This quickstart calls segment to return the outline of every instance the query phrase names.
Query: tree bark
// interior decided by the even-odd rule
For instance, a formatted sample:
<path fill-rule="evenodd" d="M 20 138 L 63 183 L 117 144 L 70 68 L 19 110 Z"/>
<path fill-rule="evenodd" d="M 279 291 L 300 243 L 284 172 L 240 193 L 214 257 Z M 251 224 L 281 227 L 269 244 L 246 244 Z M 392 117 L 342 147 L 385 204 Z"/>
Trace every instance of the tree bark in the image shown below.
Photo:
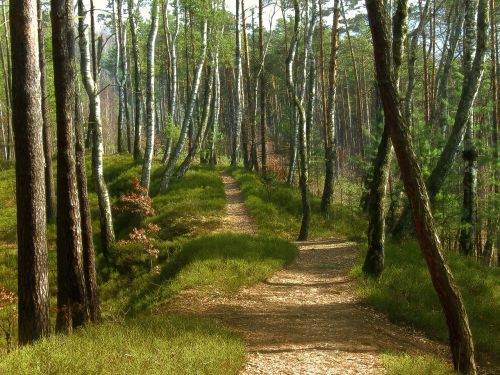
<path fill-rule="evenodd" d="M 383 104 L 385 116 L 400 168 L 405 190 L 412 207 L 413 218 L 420 247 L 427 264 L 432 281 L 445 315 L 449 331 L 450 344 L 455 370 L 465 374 L 476 374 L 474 355 L 474 347 L 466 313 L 460 293 L 456 286 L 452 275 L 445 262 L 430 208 L 430 201 L 422 174 L 413 147 L 407 121 L 402 115 L 395 81 L 391 74 L 391 64 L 389 34 L 383 0 L 366 0 L 369 21 L 373 39 L 376 73 Z M 487 12 L 487 3 L 480 12 Z"/>
<path fill-rule="evenodd" d="M 241 4 L 240 0 L 236 0 L 235 30 L 235 35 L 236 39 L 235 44 L 235 64 L 236 68 L 235 75 L 235 96 L 234 100 L 235 104 L 234 117 L 234 122 L 232 136 L 231 165 L 233 167 L 237 166 L 239 153 L 242 120 L 241 97 L 242 97 L 241 88 L 242 65 L 241 58 L 241 45 L 240 8 Z"/>
<path fill-rule="evenodd" d="M 138 11 L 134 0 L 128 0 L 129 21 L 132 40 L 132 54 L 134 78 L 134 97 L 135 101 L 134 122 L 134 159 L 136 162 L 140 161 L 142 157 L 141 142 L 141 98 L 142 94 L 141 89 L 141 77 L 139 61 L 139 48 L 137 30 L 137 13 Z"/>
<path fill-rule="evenodd" d="M 89 43 L 86 32 L 87 27 L 85 20 L 87 12 L 83 0 L 78 0 L 78 35 L 80 54 L 80 67 L 82 79 L 89 101 L 89 128 L 92 128 L 92 173 L 97 192 L 100 215 L 100 223 L 102 247 L 103 254 L 107 256 L 111 247 L 115 240 L 110 200 L 109 195 L 104 178 L 103 167 L 103 159 L 104 151 L 100 105 L 98 76 L 99 76 L 96 46 L 95 41 L 94 9 L 93 0 L 90 3 L 90 17 L 91 53 L 89 53 Z"/>
<path fill-rule="evenodd" d="M 287 83 L 289 92 L 292 94 L 295 106 L 299 114 L 299 143 L 300 165 L 301 174 L 300 177 L 300 188 L 302 200 L 302 220 L 300 232 L 298 238 L 300 242 L 308 239 L 308 230 L 311 212 L 308 187 L 308 173 L 307 150 L 306 127 L 306 114 L 301 99 L 296 92 L 294 81 L 294 72 L 293 65 L 297 49 L 301 19 L 299 1 L 294 0 L 294 29 L 291 44 L 286 62 L 287 70 Z M 312 35 L 311 36 L 306 43 L 308 44 L 310 38 L 312 41 Z M 312 34 L 311 29 L 308 33 Z M 305 65 L 308 62 L 304 61 Z"/>
<path fill-rule="evenodd" d="M 146 146 L 142 170 L 141 184 L 145 189 L 149 190 L 150 184 L 150 176 L 154 150 L 155 128 L 155 117 L 154 78 L 155 56 L 155 46 L 158 27 L 158 17 L 159 7 L 158 0 L 153 0 L 151 7 L 151 27 L 149 33 L 147 47 L 147 60 L 146 83 L 146 123 L 147 129 L 146 142 Z"/>
<path fill-rule="evenodd" d="M 97 292 L 97 279 L 95 263 L 95 252 L 93 240 L 93 233 L 91 217 L 91 212 L 88 197 L 87 177 L 85 156 L 84 121 L 80 90 L 77 78 L 75 101 L 75 146 L 76 168 L 80 209 L 83 256 L 83 263 L 85 284 L 88 308 L 89 312 L 89 318 L 92 322 L 96 322 L 100 321 L 100 311 Z"/>
<path fill-rule="evenodd" d="M 362 268 L 364 273 L 374 277 L 379 277 L 383 272 L 385 260 L 385 208 L 384 201 L 386 193 L 391 161 L 391 145 L 389 137 L 389 126 L 384 120 L 384 127 L 381 139 L 374 162 L 373 169 L 373 178 L 371 182 L 369 200 L 369 223 L 367 236 L 368 240 L 368 245 L 367 254 Z M 393 26 L 392 51 L 392 73 L 396 86 L 397 93 L 399 96 L 399 73 L 402 62 L 403 51 L 407 32 L 408 7 L 407 0 L 398 0 L 396 11 L 393 17 L 392 28 Z"/>
<path fill-rule="evenodd" d="M 52 44 L 54 67 L 54 83 L 56 103 L 57 138 L 58 160 L 57 169 L 57 310 L 56 331 L 68 333 L 88 320 L 88 308 L 83 268 L 83 254 L 80 210 L 75 157 L 75 142 L 74 115 L 76 74 L 75 59 L 75 36 L 73 22 L 73 2 L 68 0 L 51 0 Z"/>
<path fill-rule="evenodd" d="M 207 20 L 205 19 L 203 24 L 202 39 L 202 44 L 199 61 L 193 80 L 184 117 L 180 135 L 175 148 L 168 161 L 161 181 L 160 188 L 162 192 L 165 192 L 168 187 L 170 179 L 174 171 L 176 163 L 184 146 L 185 141 L 187 137 L 189 128 L 189 124 L 192 120 L 194 108 L 201 78 L 201 73 L 205 62 L 207 46 L 207 39 L 208 35 Z"/>
<path fill-rule="evenodd" d="M 45 56 L 44 39 L 44 35 L 43 14 L 41 0 L 37 0 L 38 25 L 39 55 L 40 78 L 41 88 L 41 102 L 42 110 L 43 132 L 43 141 L 45 161 L 45 173 L 46 209 L 47 221 L 50 222 L 54 221 L 56 212 L 56 201 L 52 170 L 52 149 L 50 133 L 49 110 L 47 89 Z"/>
<path fill-rule="evenodd" d="M 473 105 L 472 103 L 470 116 L 465 126 L 463 158 L 464 162 L 462 214 L 459 241 L 460 250 L 464 255 L 471 256 L 477 256 L 476 238 L 477 234 L 477 152 L 474 140 L 474 126 Z M 465 76 L 469 74 L 472 67 L 472 60 L 474 49 L 474 41 L 476 38 L 476 29 L 475 16 L 477 9 L 477 0 L 466 0 L 466 6 L 464 27 L 465 33 L 464 37 L 463 56 L 463 67 Z"/>
<path fill-rule="evenodd" d="M 334 4 L 332 30 L 331 37 L 331 50 L 329 72 L 328 97 L 328 101 L 326 105 L 327 109 L 327 119 L 325 130 L 325 178 L 320 208 L 322 213 L 329 218 L 331 207 L 331 202 L 333 194 L 333 188 L 335 169 L 336 147 L 335 116 L 337 61 L 337 56 L 339 40 L 339 0 L 335 0 Z"/>
<path fill-rule="evenodd" d="M 263 176 L 266 177 L 267 173 L 267 153 L 266 118 L 266 79 L 264 65 L 265 58 L 264 45 L 263 5 L 263 0 L 259 0 L 258 6 L 259 12 L 259 51 L 261 63 L 261 67 L 259 76 L 260 82 L 260 132 L 261 140 L 260 138 L 261 146 L 261 171 Z"/>
<path fill-rule="evenodd" d="M 12 83 L 12 122 L 15 135 L 16 169 L 17 238 L 18 242 L 18 336 L 20 345 L 27 344 L 49 334 L 50 330 L 49 311 L 50 306 L 49 297 L 46 227 L 46 208 L 44 174 L 44 161 L 42 131 L 43 126 L 41 109 L 40 76 L 38 55 L 39 51 L 37 32 L 37 0 L 10 1 L 9 10 L 11 33 L 12 72 L 16 78 Z"/>

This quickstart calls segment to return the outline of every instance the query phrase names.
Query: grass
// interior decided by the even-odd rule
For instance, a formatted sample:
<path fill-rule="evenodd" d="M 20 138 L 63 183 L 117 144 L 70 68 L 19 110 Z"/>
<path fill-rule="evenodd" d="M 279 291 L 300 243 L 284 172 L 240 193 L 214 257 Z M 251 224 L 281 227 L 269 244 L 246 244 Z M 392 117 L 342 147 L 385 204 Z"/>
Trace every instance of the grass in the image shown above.
<path fill-rule="evenodd" d="M 177 275 L 173 286 L 177 289 L 194 288 L 200 288 L 207 292 L 220 292 L 233 293 L 244 287 L 253 285 L 260 281 L 264 280 L 293 260 L 297 254 L 297 248 L 287 241 L 272 238 L 256 237 L 246 235 L 226 233 L 197 238 L 186 245 L 177 257 L 177 264 L 184 265 Z"/>
<path fill-rule="evenodd" d="M 386 267 L 380 279 L 376 280 L 364 277 L 361 270 L 365 252 L 361 252 L 360 260 L 352 272 L 358 279 L 358 286 L 357 293 L 367 303 L 388 314 L 393 320 L 406 322 L 419 329 L 424 331 L 428 336 L 444 342 L 448 341 L 448 331 L 440 305 L 418 245 L 415 241 L 408 241 L 403 244 L 389 241 L 386 245 Z M 479 360 L 484 363 L 493 358 L 500 358 L 500 319 L 500 269 L 487 267 L 478 262 L 455 253 L 447 253 L 446 258 L 464 300 Z"/>
<path fill-rule="evenodd" d="M 386 375 L 399 375 L 403 374 L 422 375 L 453 375 L 454 373 L 451 366 L 442 359 L 427 355 L 425 356 L 402 354 L 384 354 L 381 359 L 386 371 Z"/>
<path fill-rule="evenodd" d="M 239 183 L 247 206 L 259 229 L 260 234 L 295 240 L 299 233 L 301 221 L 301 200 L 300 193 L 295 189 L 277 180 L 273 179 L 266 181 L 253 173 L 240 169 L 233 169 L 232 174 Z M 343 205 L 336 200 L 332 208 L 331 218 L 327 219 L 320 213 L 320 197 L 311 196 L 312 217 L 310 227 L 310 238 L 314 239 L 330 237 L 346 238 L 352 240 L 358 240 L 364 238 L 365 234 L 366 222 L 357 209 Z"/>
<path fill-rule="evenodd" d="M 121 322 L 110 322 L 95 326 L 89 326 L 70 336 L 52 336 L 39 342 L 35 345 L 25 347 L 0 360 L 0 373 L 6 375 L 22 375 L 69 374 L 80 375 L 103 374 L 237 374 L 244 363 L 245 353 L 241 339 L 217 322 L 170 315 L 168 316 L 153 316 Z"/>
<path fill-rule="evenodd" d="M 137 313 L 154 310 L 166 299 L 187 288 L 194 288 L 202 290 L 206 293 L 233 293 L 246 286 L 250 286 L 262 281 L 294 259 L 297 253 L 296 247 L 287 241 L 283 240 L 226 233 L 220 233 L 184 241 L 177 250 L 169 253 L 168 247 L 161 248 L 158 264 L 161 270 L 159 274 L 148 272 L 149 266 L 148 259 L 132 258 L 137 265 L 122 273 L 114 272 L 108 281 L 101 286 L 101 294 L 109 309 L 107 313 L 113 316 Z M 141 247 L 131 249 L 139 254 L 144 251 Z M 124 254 L 129 262 L 131 255 Z"/>

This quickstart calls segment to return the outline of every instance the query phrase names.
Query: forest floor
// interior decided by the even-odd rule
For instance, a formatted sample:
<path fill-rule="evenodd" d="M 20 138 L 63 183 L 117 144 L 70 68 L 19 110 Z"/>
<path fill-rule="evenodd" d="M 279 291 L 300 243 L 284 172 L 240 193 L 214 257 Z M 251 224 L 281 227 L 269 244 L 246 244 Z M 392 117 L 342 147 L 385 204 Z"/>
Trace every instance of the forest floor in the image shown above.
<path fill-rule="evenodd" d="M 192 289 L 185 290 L 162 306 L 168 311 L 205 318 L 216 318 L 243 336 L 249 354 L 242 374 L 384 374 L 382 355 L 389 353 L 398 354 L 432 355 L 444 358 L 448 357 L 446 347 L 428 339 L 409 328 L 391 323 L 384 315 L 361 303 L 355 292 L 355 280 L 349 275 L 358 255 L 353 243 L 331 239 L 296 243 L 300 253 L 294 263 L 265 281 L 232 295 L 219 293 L 208 295 Z M 226 197 L 226 214 L 223 221 L 223 231 L 251 234 L 256 232 L 256 227 L 246 208 L 237 183 L 228 173 L 222 172 Z"/>

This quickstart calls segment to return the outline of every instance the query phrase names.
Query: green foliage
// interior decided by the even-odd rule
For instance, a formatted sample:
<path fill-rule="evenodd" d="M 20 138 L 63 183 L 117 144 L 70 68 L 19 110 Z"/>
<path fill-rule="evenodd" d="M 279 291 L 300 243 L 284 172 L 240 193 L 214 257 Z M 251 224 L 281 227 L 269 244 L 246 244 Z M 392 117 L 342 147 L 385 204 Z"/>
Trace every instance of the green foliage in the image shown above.
<path fill-rule="evenodd" d="M 399 375 L 403 374 L 422 375 L 450 375 L 454 374 L 451 366 L 442 359 L 428 355 L 424 356 L 420 356 L 405 354 L 386 354 L 382 356 L 382 362 L 385 368 L 387 375 Z"/>
<path fill-rule="evenodd" d="M 245 353 L 242 341 L 235 335 L 218 323 L 209 321 L 172 315 L 147 317 L 115 323 L 111 322 L 84 328 L 69 336 L 52 336 L 33 345 L 27 346 L 0 360 L 0 373 L 7 375 L 82 374 L 193 374 L 197 373 L 210 374 L 237 374 L 245 359 Z"/>
<path fill-rule="evenodd" d="M 176 263 L 184 266 L 178 273 L 173 285 L 174 289 L 197 288 L 209 291 L 235 292 L 244 286 L 249 286 L 266 279 L 272 274 L 293 260 L 297 254 L 297 248 L 287 241 L 278 239 L 227 233 L 198 238 L 186 244 L 176 259 Z"/>
<path fill-rule="evenodd" d="M 275 179 L 264 181 L 252 172 L 248 172 L 242 169 L 236 169 L 231 172 L 240 185 L 246 204 L 252 216 L 258 225 L 259 233 L 269 236 L 273 236 L 290 239 L 295 239 L 299 232 L 301 213 L 301 202 L 300 193 L 295 189 Z M 357 210 L 337 202 L 333 205 L 331 217 L 327 219 L 320 214 L 320 199 L 313 195 L 311 199 L 312 211 L 312 218 L 310 228 L 310 238 L 322 238 L 335 236 L 354 239 L 364 235 L 364 229 L 361 233 L 359 228 L 366 228 L 366 223 Z"/>
<path fill-rule="evenodd" d="M 364 301 L 387 313 L 393 319 L 407 322 L 424 331 L 430 336 L 446 342 L 448 338 L 448 332 L 440 305 L 418 245 L 415 241 L 402 244 L 387 242 L 386 247 L 386 268 L 380 279 L 376 280 L 364 277 L 361 270 L 365 252 L 361 253 L 359 264 L 354 268 L 353 273 L 358 279 L 358 287 L 357 292 Z M 480 356 L 481 352 L 489 354 L 493 357 L 500 358 L 500 345 L 498 338 L 500 331 L 500 322 L 498 318 L 500 311 L 500 270 L 485 266 L 475 260 L 464 257 L 456 253 L 447 253 L 447 260 L 459 287 L 467 310 L 475 344 Z"/>
<path fill-rule="evenodd" d="M 156 307 L 166 299 L 186 288 L 194 288 L 209 292 L 221 292 L 232 293 L 244 286 L 249 286 L 263 280 L 293 260 L 297 253 L 296 247 L 286 241 L 277 239 L 223 233 L 196 238 L 190 241 L 184 240 L 157 243 L 159 251 L 158 261 L 159 273 L 149 272 L 149 265 L 144 246 L 139 242 L 119 246 L 114 251 L 113 259 L 118 270 L 110 274 L 109 280 L 101 286 L 101 298 L 106 302 L 108 309 L 106 313 L 113 317 L 125 313 L 134 314 Z"/>

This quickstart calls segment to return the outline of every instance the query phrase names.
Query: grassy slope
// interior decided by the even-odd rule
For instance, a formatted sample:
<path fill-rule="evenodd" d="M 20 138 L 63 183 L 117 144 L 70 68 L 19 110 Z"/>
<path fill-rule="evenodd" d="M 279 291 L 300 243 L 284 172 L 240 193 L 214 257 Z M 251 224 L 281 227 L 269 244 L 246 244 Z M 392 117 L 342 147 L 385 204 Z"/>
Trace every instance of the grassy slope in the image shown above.
<path fill-rule="evenodd" d="M 8 356 L 0 357 L 0 373 L 60 374 L 73 373 L 158 373 L 165 374 L 188 373 L 236 373 L 245 361 L 244 347 L 240 339 L 220 325 L 213 322 L 169 315 L 151 315 L 163 300 L 186 288 L 199 288 L 207 292 L 221 291 L 231 293 L 244 286 L 251 285 L 263 279 L 293 259 L 297 249 L 287 241 L 267 238 L 226 234 L 207 235 L 220 225 L 225 202 L 222 182 L 216 170 L 205 167 L 193 167 L 182 180 L 173 180 L 166 195 L 158 195 L 161 164 L 154 164 L 151 189 L 155 216 L 132 220 L 128 215 L 115 214 L 115 227 L 118 239 L 127 239 L 132 227 L 154 223 L 162 227 L 154 242 L 161 253 L 155 263 L 162 268 L 159 274 L 150 272 L 149 259 L 142 243 L 117 245 L 113 251 L 110 265 L 98 254 L 98 264 L 101 306 L 106 323 L 78 330 L 72 337 L 54 336 L 33 346 L 23 348 Z M 14 172 L 12 168 L 0 171 L 0 199 L 8 209 L 0 212 L 1 229 L 0 238 L 0 285 L 11 291 L 16 291 L 16 272 Z M 134 165 L 129 156 L 116 155 L 105 158 L 105 175 L 113 202 L 122 194 L 131 191 L 131 180 L 140 174 L 140 166 Z M 51 294 L 55 296 L 55 231 L 52 225 L 49 231 Z M 96 243 L 99 247 L 97 199 L 94 192 L 90 191 L 90 197 Z"/>
<path fill-rule="evenodd" d="M 356 240 L 362 244 L 359 261 L 353 270 L 353 275 L 358 279 L 358 295 L 367 303 L 385 312 L 393 320 L 408 323 L 424 332 L 429 336 L 447 343 L 447 329 L 440 306 L 418 246 L 416 242 L 395 243 L 388 241 L 386 248 L 386 270 L 379 281 L 362 276 L 361 267 L 366 249 L 366 221 L 359 212 L 354 209 L 340 205 L 337 198 L 331 220 L 325 220 L 319 213 L 319 198 L 312 197 L 313 214 L 310 231 L 312 238 L 336 236 Z M 500 270 L 487 267 L 473 260 L 467 259 L 457 254 L 447 254 L 448 262 L 463 295 L 480 360 L 485 363 L 493 358 L 500 358 L 500 319 Z M 241 185 L 247 206 L 258 224 L 261 233 L 292 239 L 297 235 L 300 227 L 300 193 L 279 182 L 266 183 L 256 176 L 241 169 L 235 169 L 233 174 Z M 384 359 L 387 371 L 393 374 L 408 373 L 402 369 L 411 369 L 413 374 L 449 374 L 449 366 L 436 359 L 429 357 L 411 357 L 388 354 Z"/>

